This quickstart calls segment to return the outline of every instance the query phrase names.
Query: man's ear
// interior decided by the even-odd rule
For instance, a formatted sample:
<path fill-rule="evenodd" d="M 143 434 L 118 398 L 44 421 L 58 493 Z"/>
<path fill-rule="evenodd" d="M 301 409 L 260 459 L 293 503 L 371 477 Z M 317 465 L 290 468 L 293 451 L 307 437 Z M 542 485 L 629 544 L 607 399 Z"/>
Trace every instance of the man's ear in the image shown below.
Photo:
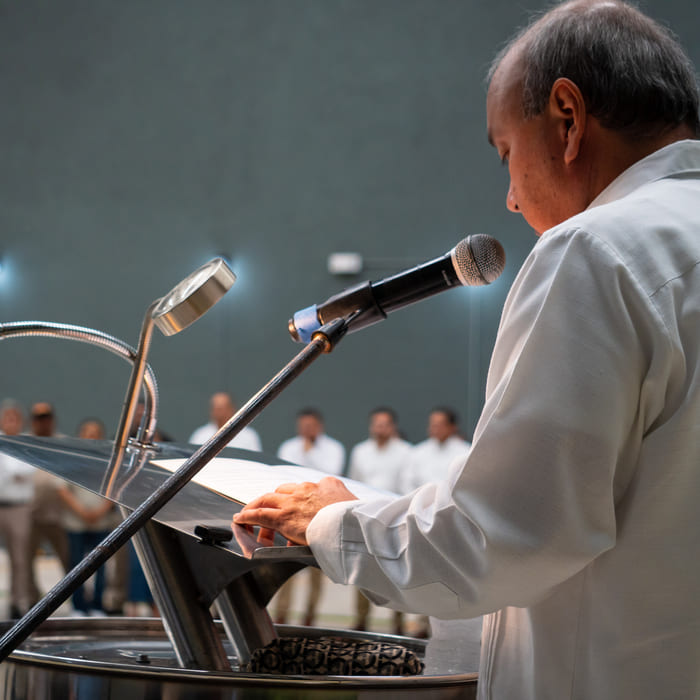
<path fill-rule="evenodd" d="M 564 160 L 566 165 L 570 165 L 578 156 L 585 131 L 587 115 L 585 101 L 581 92 L 577 85 L 567 78 L 558 78 L 554 83 L 550 92 L 549 107 L 550 113 L 557 123 L 557 134 L 564 147 Z"/>

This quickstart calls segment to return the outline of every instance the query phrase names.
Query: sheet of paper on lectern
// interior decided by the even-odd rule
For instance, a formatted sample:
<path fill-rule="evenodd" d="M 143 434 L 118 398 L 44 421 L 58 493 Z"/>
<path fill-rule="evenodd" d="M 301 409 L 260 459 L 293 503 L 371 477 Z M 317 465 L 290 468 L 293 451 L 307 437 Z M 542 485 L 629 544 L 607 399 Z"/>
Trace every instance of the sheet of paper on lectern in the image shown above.
<path fill-rule="evenodd" d="M 314 469 L 286 464 L 270 465 L 251 460 L 220 457 L 216 457 L 204 467 L 193 477 L 192 481 L 241 503 L 246 504 L 258 496 L 274 491 L 278 486 L 287 483 L 312 482 L 316 483 L 329 474 Z M 362 500 L 371 500 L 396 495 L 386 491 L 375 489 L 363 483 L 344 477 L 339 477 L 353 494 Z M 167 459 L 163 460 L 153 460 L 152 464 L 174 472 L 187 460 L 184 459 Z"/>

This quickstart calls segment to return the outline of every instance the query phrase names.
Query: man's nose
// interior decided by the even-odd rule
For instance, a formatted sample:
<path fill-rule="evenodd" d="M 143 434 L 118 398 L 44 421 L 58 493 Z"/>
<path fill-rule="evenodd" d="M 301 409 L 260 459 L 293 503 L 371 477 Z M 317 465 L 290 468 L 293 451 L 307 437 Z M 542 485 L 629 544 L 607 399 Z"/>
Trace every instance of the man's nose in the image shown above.
<path fill-rule="evenodd" d="M 514 213 L 518 213 L 520 211 L 513 190 L 512 183 L 509 187 L 507 195 L 506 202 L 508 210 Z"/>

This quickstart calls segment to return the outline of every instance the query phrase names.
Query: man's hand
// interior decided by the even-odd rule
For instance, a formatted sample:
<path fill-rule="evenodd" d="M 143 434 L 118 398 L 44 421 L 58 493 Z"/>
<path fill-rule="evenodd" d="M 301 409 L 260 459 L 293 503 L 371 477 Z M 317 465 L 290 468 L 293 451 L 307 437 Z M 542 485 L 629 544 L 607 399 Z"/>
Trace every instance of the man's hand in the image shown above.
<path fill-rule="evenodd" d="M 238 513 L 232 518 L 235 524 L 249 526 L 258 525 L 262 528 L 277 531 L 294 544 L 307 545 L 306 530 L 314 516 L 325 506 L 338 502 L 357 500 L 356 496 L 352 494 L 340 480 L 333 477 L 325 477 L 318 484 L 309 482 L 284 484 L 278 487 L 275 492 L 266 494 L 251 501 Z"/>

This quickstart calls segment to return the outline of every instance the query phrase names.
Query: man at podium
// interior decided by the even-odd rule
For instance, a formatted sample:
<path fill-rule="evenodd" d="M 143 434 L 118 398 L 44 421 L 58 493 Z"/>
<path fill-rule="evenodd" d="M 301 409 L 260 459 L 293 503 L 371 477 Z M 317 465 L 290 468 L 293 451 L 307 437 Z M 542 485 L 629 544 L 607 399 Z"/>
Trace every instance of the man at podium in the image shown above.
<path fill-rule="evenodd" d="M 479 685 L 480 698 L 642 700 L 697 697 L 700 687 L 700 565 L 698 561 L 700 450 L 700 153 L 697 86 L 692 66 L 670 31 L 619 0 L 574 0 L 557 6 L 516 36 L 496 60 L 488 78 L 487 121 L 489 139 L 510 171 L 507 208 L 523 215 L 539 237 L 509 292 L 493 354 L 483 410 L 468 458 L 443 481 L 426 484 L 405 497 L 358 501 L 338 480 L 328 477 L 317 484 L 288 484 L 249 503 L 234 522 L 277 530 L 293 542 L 309 544 L 320 566 L 334 581 L 359 586 L 377 603 L 445 618 L 473 617 L 485 612 Z"/>

